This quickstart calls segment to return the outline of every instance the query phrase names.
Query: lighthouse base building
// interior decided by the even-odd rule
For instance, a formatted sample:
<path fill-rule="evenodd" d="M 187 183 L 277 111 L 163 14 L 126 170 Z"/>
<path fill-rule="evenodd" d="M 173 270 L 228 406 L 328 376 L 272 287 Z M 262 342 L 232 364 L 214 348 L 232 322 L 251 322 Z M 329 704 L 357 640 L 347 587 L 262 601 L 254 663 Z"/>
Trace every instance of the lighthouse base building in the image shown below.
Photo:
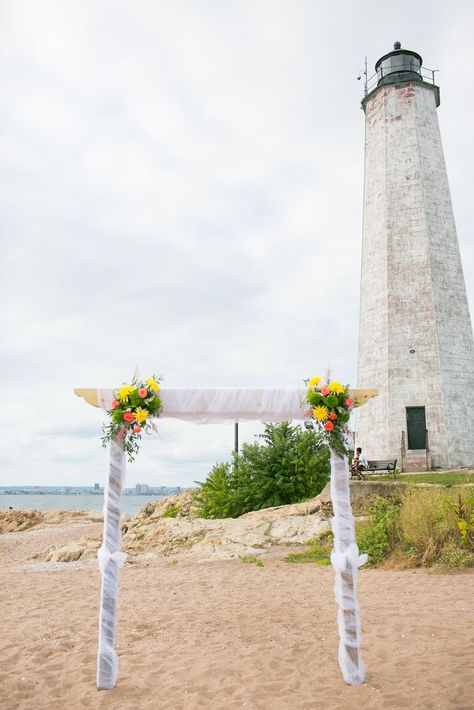
<path fill-rule="evenodd" d="M 376 63 L 377 83 L 362 102 L 366 118 L 365 179 L 361 281 L 358 387 L 378 387 L 380 395 L 358 411 L 355 440 L 369 459 L 397 459 L 397 468 L 408 469 L 474 467 L 474 345 L 466 292 L 437 117 L 439 89 L 424 77 L 421 56 L 396 45 L 394 50 Z"/>

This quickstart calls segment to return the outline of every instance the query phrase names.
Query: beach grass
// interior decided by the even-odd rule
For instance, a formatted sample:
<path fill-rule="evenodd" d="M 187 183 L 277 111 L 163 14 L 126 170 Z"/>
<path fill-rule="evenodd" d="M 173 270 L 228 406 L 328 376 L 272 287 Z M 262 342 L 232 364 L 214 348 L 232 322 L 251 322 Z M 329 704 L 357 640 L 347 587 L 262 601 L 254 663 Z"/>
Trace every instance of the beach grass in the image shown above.
<path fill-rule="evenodd" d="M 333 537 L 332 532 L 328 530 L 309 542 L 309 549 L 301 552 L 289 554 L 284 558 L 286 562 L 293 563 L 312 563 L 323 566 L 326 566 L 330 564 L 330 556 L 333 545 Z"/>
<path fill-rule="evenodd" d="M 360 552 L 369 554 L 368 566 L 382 566 L 394 569 L 423 567 L 442 572 L 474 566 L 474 489 L 470 487 L 460 488 L 425 488 L 413 485 L 400 490 L 396 498 L 385 498 L 381 496 L 371 496 L 367 498 L 361 515 L 356 520 L 356 537 Z M 301 552 L 291 553 L 284 560 L 291 563 L 311 563 L 328 566 L 333 542 L 332 532 L 328 530 L 308 543 L 308 548 Z"/>
<path fill-rule="evenodd" d="M 264 563 L 260 558 L 255 555 L 248 555 L 246 556 L 241 556 L 240 559 L 243 562 L 249 564 L 254 564 L 259 567 L 263 567 Z"/>
<path fill-rule="evenodd" d="M 178 504 L 177 504 L 170 507 L 166 510 L 164 511 L 163 516 L 164 517 L 175 518 L 180 514 L 182 506 Z"/>
<path fill-rule="evenodd" d="M 430 567 L 439 571 L 474 566 L 474 491 L 472 487 L 458 488 L 427 488 L 411 485 L 401 492 L 398 499 L 386 499 L 378 496 L 368 500 L 364 518 L 356 521 L 356 536 L 360 551 L 369 553 L 369 565 L 382 565 L 397 569 L 420 567 Z"/>
<path fill-rule="evenodd" d="M 471 483 L 474 484 L 474 473 L 470 472 L 456 471 L 442 472 L 426 471 L 428 472 L 406 474 L 397 474 L 395 480 L 407 482 L 414 485 L 422 483 L 439 484 L 448 487 L 455 485 L 463 485 Z M 366 480 L 383 481 L 394 481 L 393 475 L 369 475 Z"/>

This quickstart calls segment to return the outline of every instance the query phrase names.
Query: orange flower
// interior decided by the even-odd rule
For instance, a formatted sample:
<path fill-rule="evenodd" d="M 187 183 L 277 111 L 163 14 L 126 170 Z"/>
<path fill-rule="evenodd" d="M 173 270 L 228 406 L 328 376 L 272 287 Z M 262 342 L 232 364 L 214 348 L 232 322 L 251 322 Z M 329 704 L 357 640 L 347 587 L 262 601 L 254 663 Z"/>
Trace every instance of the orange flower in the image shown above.
<path fill-rule="evenodd" d="M 334 428 L 334 424 L 330 421 L 326 421 L 323 426 L 324 430 L 328 431 L 332 431 Z"/>
<path fill-rule="evenodd" d="M 135 415 L 130 412 L 125 412 L 123 415 L 123 420 L 129 423 L 132 423 L 135 419 Z"/>

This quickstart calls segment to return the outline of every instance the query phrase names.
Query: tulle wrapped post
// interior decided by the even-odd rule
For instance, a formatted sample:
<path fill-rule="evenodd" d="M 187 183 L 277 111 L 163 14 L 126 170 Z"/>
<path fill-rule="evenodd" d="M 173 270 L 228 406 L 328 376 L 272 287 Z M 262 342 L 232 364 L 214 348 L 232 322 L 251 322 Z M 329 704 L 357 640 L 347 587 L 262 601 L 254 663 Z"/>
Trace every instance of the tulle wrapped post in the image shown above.
<path fill-rule="evenodd" d="M 122 494 L 125 476 L 125 457 L 123 447 L 123 438 L 119 435 L 111 441 L 109 477 L 104 493 L 104 528 L 102 545 L 98 552 L 98 560 L 102 578 L 99 624 L 99 640 L 97 670 L 97 688 L 102 689 L 110 689 L 115 686 L 118 669 L 118 661 L 114 646 L 115 642 L 116 616 L 118 597 L 118 588 L 119 570 L 127 556 L 120 552 L 121 532 L 120 525 L 122 510 Z"/>
<path fill-rule="evenodd" d="M 349 684 L 364 684 L 365 672 L 360 650 L 361 634 L 360 612 L 357 596 L 357 569 L 367 561 L 367 555 L 360 555 L 355 539 L 355 528 L 350 499 L 349 476 L 349 469 L 347 457 L 331 450 L 331 497 L 334 516 L 332 520 L 332 526 L 334 537 L 334 549 L 331 555 L 331 562 L 335 572 L 335 594 L 338 607 L 339 645 L 338 660 L 345 681 Z"/>

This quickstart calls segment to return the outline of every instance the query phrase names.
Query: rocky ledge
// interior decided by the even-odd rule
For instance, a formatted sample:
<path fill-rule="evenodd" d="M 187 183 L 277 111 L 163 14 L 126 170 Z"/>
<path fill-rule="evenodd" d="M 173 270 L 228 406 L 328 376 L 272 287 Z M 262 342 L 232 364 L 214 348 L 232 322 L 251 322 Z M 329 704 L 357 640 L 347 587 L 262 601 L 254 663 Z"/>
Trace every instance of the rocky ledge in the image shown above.
<path fill-rule="evenodd" d="M 56 525 L 61 525 L 73 523 L 90 523 L 102 521 L 102 514 L 89 511 L 59 510 L 49 510 L 45 511 L 33 510 L 11 509 L 0 511 L 0 533 L 20 532 L 34 528 L 44 528 Z"/>
<path fill-rule="evenodd" d="M 282 506 L 251 512 L 234 519 L 205 519 L 197 517 L 193 504 L 194 491 L 187 491 L 180 494 L 146 504 L 133 518 L 124 520 L 122 524 L 122 550 L 132 557 L 140 553 L 154 552 L 167 556 L 181 554 L 194 555 L 203 559 L 225 559 L 247 555 L 258 555 L 274 545 L 288 545 L 307 542 L 330 527 L 327 499 L 323 494 L 303 503 Z M 95 555 L 101 543 L 101 534 L 97 533 L 85 537 L 78 542 L 54 547 L 47 550 L 44 560 L 52 562 L 73 561 Z"/>

